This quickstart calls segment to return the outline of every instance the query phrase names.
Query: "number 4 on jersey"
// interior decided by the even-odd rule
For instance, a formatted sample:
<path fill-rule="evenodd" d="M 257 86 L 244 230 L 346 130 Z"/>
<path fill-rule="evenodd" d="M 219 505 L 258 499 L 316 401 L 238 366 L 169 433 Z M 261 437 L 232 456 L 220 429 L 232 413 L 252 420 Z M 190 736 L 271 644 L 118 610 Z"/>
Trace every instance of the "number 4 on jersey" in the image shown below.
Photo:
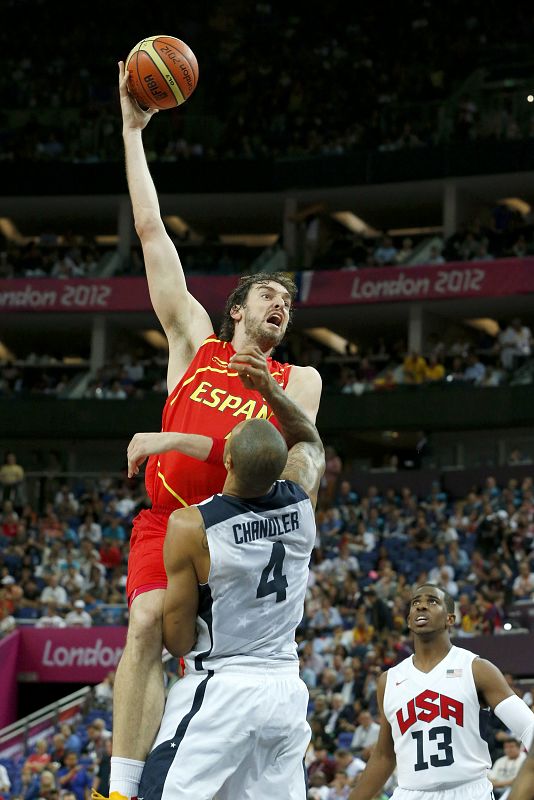
<path fill-rule="evenodd" d="M 275 542 L 272 546 L 272 552 L 269 562 L 263 570 L 257 590 L 256 598 L 261 598 L 274 593 L 276 594 L 276 603 L 281 602 L 286 600 L 286 590 L 288 586 L 288 582 L 286 576 L 282 574 L 282 567 L 286 552 L 283 542 Z M 273 576 L 271 580 L 268 579 L 271 572 Z"/>

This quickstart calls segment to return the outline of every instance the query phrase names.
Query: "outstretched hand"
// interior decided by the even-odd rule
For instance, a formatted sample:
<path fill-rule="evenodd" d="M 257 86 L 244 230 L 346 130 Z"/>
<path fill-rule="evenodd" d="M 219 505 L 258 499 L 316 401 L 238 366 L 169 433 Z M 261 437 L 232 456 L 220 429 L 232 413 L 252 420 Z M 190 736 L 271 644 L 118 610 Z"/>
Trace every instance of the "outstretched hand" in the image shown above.
<path fill-rule="evenodd" d="M 171 446 L 168 432 L 150 432 L 146 433 L 136 433 L 131 440 L 127 449 L 128 471 L 128 477 L 131 478 L 139 473 L 139 468 L 149 456 L 159 454 L 168 451 Z"/>
<path fill-rule="evenodd" d="M 144 129 L 153 115 L 157 113 L 159 109 L 153 108 L 146 110 L 142 109 L 134 98 L 129 92 L 128 87 L 129 75 L 125 68 L 124 62 L 119 61 L 119 90 L 122 116 L 123 120 L 123 130 L 129 130 Z"/>
<path fill-rule="evenodd" d="M 273 381 L 273 379 L 268 368 L 266 358 L 263 352 L 258 347 L 248 346 L 237 352 L 230 358 L 229 365 L 237 371 L 243 384 L 246 388 L 255 390 L 264 395 L 268 390 Z"/>

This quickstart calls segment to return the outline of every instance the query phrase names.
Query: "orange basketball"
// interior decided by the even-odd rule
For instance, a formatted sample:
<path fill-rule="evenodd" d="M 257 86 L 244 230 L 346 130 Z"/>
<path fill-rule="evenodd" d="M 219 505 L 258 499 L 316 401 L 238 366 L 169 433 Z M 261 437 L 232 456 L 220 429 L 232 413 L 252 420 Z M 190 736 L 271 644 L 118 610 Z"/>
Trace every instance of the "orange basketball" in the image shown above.
<path fill-rule="evenodd" d="M 129 74 L 129 90 L 142 108 L 157 108 L 161 110 L 174 108 L 185 102 L 195 89 L 198 81 L 198 65 L 196 57 L 188 45 L 176 37 L 164 35 L 159 35 L 143 38 L 130 52 L 124 65 Z"/>

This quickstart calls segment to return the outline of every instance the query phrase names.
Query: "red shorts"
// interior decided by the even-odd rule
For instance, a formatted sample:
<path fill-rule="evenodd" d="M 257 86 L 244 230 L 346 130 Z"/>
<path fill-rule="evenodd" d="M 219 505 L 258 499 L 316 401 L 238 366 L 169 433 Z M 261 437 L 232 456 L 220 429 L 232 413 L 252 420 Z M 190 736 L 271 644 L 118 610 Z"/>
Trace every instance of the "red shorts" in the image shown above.
<path fill-rule="evenodd" d="M 128 563 L 128 573 L 126 589 L 129 606 L 138 594 L 155 589 L 167 589 L 167 578 L 163 558 L 163 545 L 167 529 L 168 518 L 174 509 L 157 506 L 141 511 L 133 521 L 133 528 L 130 543 L 130 549 Z"/>

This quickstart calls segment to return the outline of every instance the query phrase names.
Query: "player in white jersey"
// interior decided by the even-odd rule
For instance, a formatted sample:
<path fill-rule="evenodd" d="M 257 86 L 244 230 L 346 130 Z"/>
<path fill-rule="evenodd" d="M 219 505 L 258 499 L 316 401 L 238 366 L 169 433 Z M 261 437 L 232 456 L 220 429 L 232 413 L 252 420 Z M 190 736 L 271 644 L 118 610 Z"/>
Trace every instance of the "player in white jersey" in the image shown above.
<path fill-rule="evenodd" d="M 519 740 L 528 748 L 534 734 L 534 715 L 523 701 L 513 693 L 499 669 L 490 662 L 450 643 L 450 631 L 455 622 L 454 599 L 446 592 L 430 583 L 416 588 L 411 599 L 407 623 L 414 640 L 414 654 L 380 676 L 377 688 L 377 697 L 381 718 L 380 737 L 366 766 L 348 800 L 371 800 L 382 788 L 396 766 L 398 785 L 392 800 L 489 800 L 493 797 L 491 784 L 487 777 L 491 762 L 488 748 L 481 729 L 481 706 L 490 707 Z"/>
<path fill-rule="evenodd" d="M 507 800 L 534 800 L 534 743 L 533 741 L 528 755 L 523 764 L 515 780 L 510 794 Z"/>
<path fill-rule="evenodd" d="M 324 465 L 323 447 L 315 427 L 271 377 L 259 352 L 251 348 L 233 357 L 232 364 L 247 386 L 256 388 L 273 408 L 286 441 L 271 423 L 256 418 L 235 426 L 223 452 L 227 476 L 222 492 L 198 505 L 176 511 L 170 517 L 163 553 L 168 577 L 163 626 L 165 646 L 176 656 L 185 656 L 186 676 L 171 688 L 159 731 L 144 768 L 139 789 L 139 800 L 269 800 L 305 800 L 307 792 L 304 756 L 311 736 L 307 720 L 308 690 L 300 677 L 295 632 L 302 617 L 311 554 L 315 540 L 314 506 Z"/>

